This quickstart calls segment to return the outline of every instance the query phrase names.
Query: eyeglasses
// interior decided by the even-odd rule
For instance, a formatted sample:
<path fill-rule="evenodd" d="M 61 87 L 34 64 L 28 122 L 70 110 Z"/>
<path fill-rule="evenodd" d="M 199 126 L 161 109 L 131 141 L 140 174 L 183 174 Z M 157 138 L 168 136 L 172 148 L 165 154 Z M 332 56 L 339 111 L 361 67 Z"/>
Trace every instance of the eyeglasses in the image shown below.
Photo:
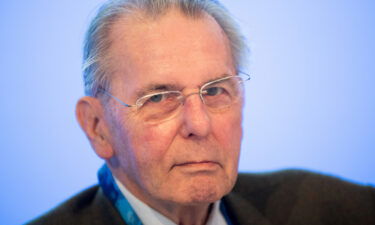
<path fill-rule="evenodd" d="M 250 80 L 250 75 L 241 72 L 239 75 L 226 76 L 222 78 L 203 84 L 199 90 L 199 92 L 190 93 L 187 95 L 183 95 L 182 91 L 161 91 L 145 95 L 136 100 L 134 105 L 127 104 L 103 89 L 98 90 L 112 98 L 125 107 L 134 107 L 143 119 L 144 121 L 154 123 L 161 122 L 174 116 L 182 104 L 184 104 L 186 98 L 198 93 L 202 101 L 210 111 L 220 111 L 228 108 L 242 97 L 243 89 L 243 82 Z"/>

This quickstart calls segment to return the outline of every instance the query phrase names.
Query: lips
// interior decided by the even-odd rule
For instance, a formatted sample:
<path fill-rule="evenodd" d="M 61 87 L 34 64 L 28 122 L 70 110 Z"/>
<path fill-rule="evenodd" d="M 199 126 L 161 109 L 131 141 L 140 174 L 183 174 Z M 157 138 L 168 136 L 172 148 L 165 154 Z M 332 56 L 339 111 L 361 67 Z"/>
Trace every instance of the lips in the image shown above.
<path fill-rule="evenodd" d="M 174 167 L 181 168 L 203 168 L 201 169 L 208 168 L 213 168 L 219 166 L 221 167 L 221 164 L 215 161 L 205 160 L 201 161 L 188 161 L 174 164 L 172 168 L 170 169 L 176 168 Z"/>
<path fill-rule="evenodd" d="M 185 162 L 174 165 L 177 166 L 185 166 L 192 165 L 207 164 L 218 164 L 217 162 L 211 161 L 187 161 L 189 162 Z"/>

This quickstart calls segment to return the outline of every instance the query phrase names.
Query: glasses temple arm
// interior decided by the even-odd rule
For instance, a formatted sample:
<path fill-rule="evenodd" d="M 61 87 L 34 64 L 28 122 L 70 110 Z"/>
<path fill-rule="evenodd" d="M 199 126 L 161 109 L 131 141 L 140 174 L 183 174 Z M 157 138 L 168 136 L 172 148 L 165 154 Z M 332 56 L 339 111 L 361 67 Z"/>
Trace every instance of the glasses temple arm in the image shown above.
<path fill-rule="evenodd" d="M 123 102 L 123 101 L 116 97 L 110 94 L 110 93 L 103 89 L 99 89 L 102 93 L 112 98 L 122 105 L 126 107 L 133 107 L 133 105 L 130 105 Z"/>

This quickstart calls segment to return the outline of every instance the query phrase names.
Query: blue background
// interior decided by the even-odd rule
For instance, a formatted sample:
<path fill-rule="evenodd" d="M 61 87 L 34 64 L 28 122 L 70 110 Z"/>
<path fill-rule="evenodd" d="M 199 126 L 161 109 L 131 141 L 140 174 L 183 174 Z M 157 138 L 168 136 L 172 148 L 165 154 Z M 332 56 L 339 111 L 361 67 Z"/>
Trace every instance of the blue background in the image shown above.
<path fill-rule="evenodd" d="M 362 184 L 375 183 L 374 165 L 375 135 L 375 0 L 323 0 L 299 1 L 295 0 L 277 1 L 225 0 L 224 4 L 230 9 L 240 23 L 249 40 L 252 52 L 249 65 L 252 80 L 247 85 L 243 146 L 240 167 L 240 171 L 266 171 L 284 168 L 301 168 L 333 174 Z M 86 138 L 75 120 L 74 112 L 76 100 L 83 95 L 81 76 L 81 52 L 83 35 L 90 19 L 101 1 L 95 0 L 72 1 L 22 0 L 20 1 L 0 1 L 0 71 L 1 77 L 0 100 L 0 141 L 1 145 L 0 184 L 0 224 L 20 224 L 42 213 L 82 189 L 96 182 L 96 171 L 102 163 L 93 152 Z"/>

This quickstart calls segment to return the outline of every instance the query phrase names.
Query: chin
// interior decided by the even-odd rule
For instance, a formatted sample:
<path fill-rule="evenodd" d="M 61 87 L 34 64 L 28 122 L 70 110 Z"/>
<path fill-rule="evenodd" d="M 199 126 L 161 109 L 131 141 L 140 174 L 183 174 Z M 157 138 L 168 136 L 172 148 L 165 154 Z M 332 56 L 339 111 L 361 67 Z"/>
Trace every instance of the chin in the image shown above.
<path fill-rule="evenodd" d="M 190 194 L 190 196 L 188 196 L 189 201 L 188 204 L 201 204 L 212 203 L 222 198 L 223 196 L 224 195 L 219 193 L 212 190 L 198 190 Z"/>
<path fill-rule="evenodd" d="M 231 190 L 233 186 L 231 182 L 220 180 L 222 181 L 206 179 L 201 180 L 195 180 L 190 183 L 187 187 L 184 192 L 185 192 L 182 197 L 185 204 L 199 204 L 212 203 L 220 199 L 225 195 Z"/>

